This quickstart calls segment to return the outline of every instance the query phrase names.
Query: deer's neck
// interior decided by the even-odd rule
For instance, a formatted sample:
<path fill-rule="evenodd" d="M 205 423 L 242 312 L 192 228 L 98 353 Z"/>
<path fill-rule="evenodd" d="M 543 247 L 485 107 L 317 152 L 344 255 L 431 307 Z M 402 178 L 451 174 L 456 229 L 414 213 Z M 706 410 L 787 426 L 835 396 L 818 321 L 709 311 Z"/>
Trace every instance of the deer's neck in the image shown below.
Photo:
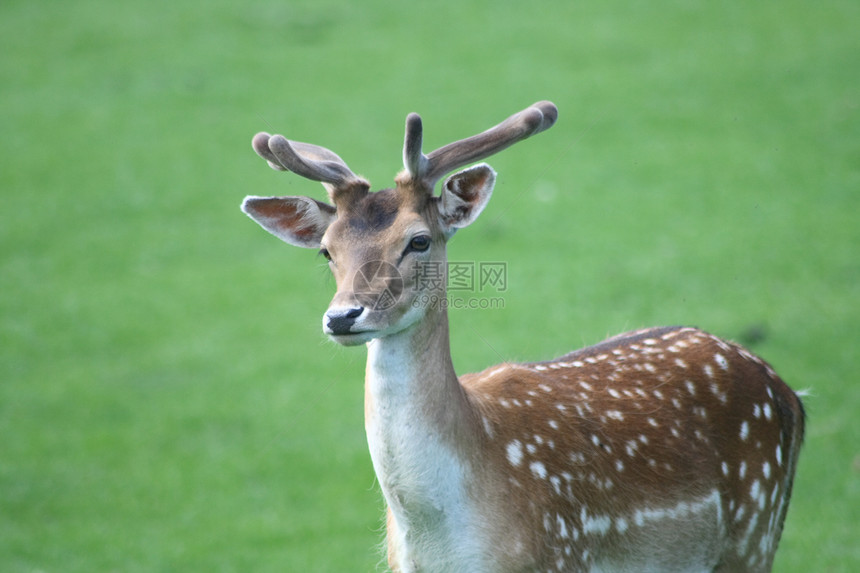
<path fill-rule="evenodd" d="M 394 541 L 406 551 L 412 539 L 423 539 L 439 547 L 450 546 L 449 536 L 468 519 L 467 486 L 471 472 L 468 450 L 475 431 L 474 416 L 465 393 L 455 374 L 450 355 L 447 315 L 441 310 L 434 312 L 420 323 L 400 333 L 368 343 L 365 408 L 368 443 L 375 471 L 402 538 Z M 417 558 L 420 549 L 412 548 L 407 551 Z"/>
<path fill-rule="evenodd" d="M 367 394 L 366 398 L 379 407 L 390 404 L 402 407 L 412 403 L 420 404 L 423 410 L 447 403 L 452 399 L 463 397 L 462 390 L 454 370 L 451 358 L 447 315 L 444 310 L 431 310 L 423 321 L 398 333 L 371 341 L 367 344 L 368 356 L 366 372 Z"/>

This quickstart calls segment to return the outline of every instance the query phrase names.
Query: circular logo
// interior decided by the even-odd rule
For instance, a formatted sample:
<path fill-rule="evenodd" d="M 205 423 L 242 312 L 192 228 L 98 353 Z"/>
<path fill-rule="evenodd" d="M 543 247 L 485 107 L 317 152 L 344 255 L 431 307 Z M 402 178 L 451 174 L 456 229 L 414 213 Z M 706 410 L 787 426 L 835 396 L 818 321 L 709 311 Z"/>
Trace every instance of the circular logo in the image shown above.
<path fill-rule="evenodd" d="M 404 282 L 402 277 L 396 267 L 384 261 L 370 261 L 360 266 L 353 279 L 353 291 L 358 302 L 366 308 L 373 310 L 387 310 L 396 304 L 403 292 Z"/>

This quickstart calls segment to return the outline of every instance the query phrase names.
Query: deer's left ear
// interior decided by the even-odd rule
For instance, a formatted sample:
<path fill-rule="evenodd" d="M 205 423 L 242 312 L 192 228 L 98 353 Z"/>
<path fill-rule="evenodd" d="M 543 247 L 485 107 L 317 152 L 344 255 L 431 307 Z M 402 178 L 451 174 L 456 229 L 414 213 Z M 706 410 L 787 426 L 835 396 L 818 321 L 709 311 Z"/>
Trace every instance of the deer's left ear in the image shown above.
<path fill-rule="evenodd" d="M 456 229 L 468 226 L 477 218 L 487 204 L 492 193 L 496 177 L 495 171 L 484 162 L 456 173 L 448 178 L 443 184 L 441 197 L 438 206 L 440 222 L 446 233 L 452 234 Z"/>

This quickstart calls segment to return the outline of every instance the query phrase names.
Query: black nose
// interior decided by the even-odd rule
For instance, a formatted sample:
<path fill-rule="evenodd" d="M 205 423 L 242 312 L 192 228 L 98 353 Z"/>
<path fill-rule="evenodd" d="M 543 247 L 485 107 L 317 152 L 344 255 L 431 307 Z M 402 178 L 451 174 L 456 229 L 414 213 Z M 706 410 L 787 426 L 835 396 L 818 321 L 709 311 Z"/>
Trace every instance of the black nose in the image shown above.
<path fill-rule="evenodd" d="M 331 310 L 326 313 L 327 323 L 327 327 L 332 335 L 340 335 L 349 334 L 351 328 L 354 324 L 356 320 L 364 311 L 364 307 L 356 307 L 358 308 L 338 309 Z"/>

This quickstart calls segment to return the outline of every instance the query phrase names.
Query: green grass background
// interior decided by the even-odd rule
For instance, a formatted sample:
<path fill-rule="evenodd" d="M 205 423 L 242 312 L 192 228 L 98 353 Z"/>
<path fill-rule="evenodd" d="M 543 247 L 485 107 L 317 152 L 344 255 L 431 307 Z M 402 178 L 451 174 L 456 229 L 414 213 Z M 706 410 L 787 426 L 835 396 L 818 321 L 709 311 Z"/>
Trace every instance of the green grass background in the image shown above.
<path fill-rule="evenodd" d="M 322 199 L 321 186 L 268 168 L 249 149 L 252 133 L 266 129 L 333 148 L 378 188 L 389 186 L 400 164 L 404 117 L 413 110 L 424 116 L 427 149 L 476 133 L 540 98 L 557 102 L 561 117 L 553 129 L 490 160 L 500 175 L 493 200 L 476 225 L 458 234 L 448 250 L 452 261 L 505 261 L 509 272 L 503 310 L 459 310 L 451 316 L 454 361 L 461 373 L 505 360 L 549 358 L 623 330 L 657 324 L 692 324 L 750 344 L 796 388 L 810 388 L 808 437 L 775 571 L 860 571 L 860 391 L 857 366 L 860 323 L 860 4 L 855 1 L 653 2 L 347 2 L 324 0 L 235 2 L 4 0 L 0 5 L 0 572 L 150 571 L 382 571 L 382 505 L 363 436 L 363 349 L 342 349 L 323 339 L 319 320 L 334 289 L 325 267 L 312 251 L 291 248 L 264 233 L 237 209 L 244 194 L 308 194 Z"/>

